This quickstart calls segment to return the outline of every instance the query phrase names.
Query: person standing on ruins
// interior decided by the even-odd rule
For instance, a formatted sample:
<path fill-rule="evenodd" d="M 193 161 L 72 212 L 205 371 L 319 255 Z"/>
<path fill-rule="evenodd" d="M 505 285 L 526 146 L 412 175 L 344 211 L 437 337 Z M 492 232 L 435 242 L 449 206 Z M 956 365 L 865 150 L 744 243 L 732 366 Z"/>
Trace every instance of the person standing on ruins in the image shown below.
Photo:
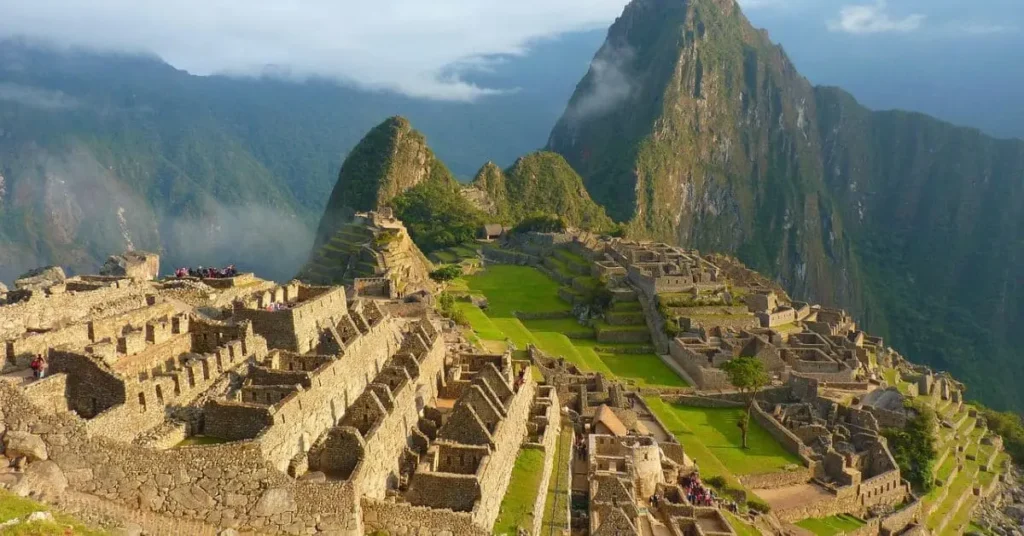
<path fill-rule="evenodd" d="M 31 363 L 30 366 L 33 371 L 33 375 L 36 380 L 41 379 L 45 376 L 45 372 L 48 366 L 48 365 L 43 354 L 37 354 Z"/>

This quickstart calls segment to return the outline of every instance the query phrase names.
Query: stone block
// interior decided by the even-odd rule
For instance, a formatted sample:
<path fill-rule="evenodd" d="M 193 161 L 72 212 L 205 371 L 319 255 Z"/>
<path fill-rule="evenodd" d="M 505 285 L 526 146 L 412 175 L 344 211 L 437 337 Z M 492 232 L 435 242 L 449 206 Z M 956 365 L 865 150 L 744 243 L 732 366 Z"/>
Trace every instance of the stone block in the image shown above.
<path fill-rule="evenodd" d="M 260 517 L 267 517 L 286 512 L 291 512 L 296 510 L 296 505 L 291 491 L 283 488 L 274 488 L 266 491 L 261 497 L 254 508 L 253 515 Z"/>
<path fill-rule="evenodd" d="M 20 431 L 8 431 L 3 438 L 4 451 L 7 457 L 12 459 L 20 457 L 25 457 L 30 461 L 48 460 L 48 453 L 46 445 L 38 435 Z"/>

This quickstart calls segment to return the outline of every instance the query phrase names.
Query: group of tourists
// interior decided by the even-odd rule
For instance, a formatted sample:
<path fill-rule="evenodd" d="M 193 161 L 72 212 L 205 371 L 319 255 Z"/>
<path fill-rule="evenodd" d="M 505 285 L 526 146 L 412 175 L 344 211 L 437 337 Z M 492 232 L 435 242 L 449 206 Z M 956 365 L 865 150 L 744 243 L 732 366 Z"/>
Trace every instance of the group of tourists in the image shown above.
<path fill-rule="evenodd" d="M 209 267 L 205 269 L 202 265 L 195 269 L 188 267 L 182 267 L 175 270 L 175 277 L 181 278 L 186 277 L 190 277 L 210 279 L 227 278 L 235 277 L 238 273 L 234 265 L 232 264 L 224 268 Z"/>
<path fill-rule="evenodd" d="M 713 490 L 708 489 L 702 484 L 698 472 L 682 477 L 681 484 L 688 501 L 695 506 L 714 506 L 718 500 Z"/>
<path fill-rule="evenodd" d="M 33 377 L 38 380 L 45 377 L 48 367 L 48 363 L 43 355 L 44 354 L 37 354 L 30 364 L 30 367 L 33 372 Z"/>

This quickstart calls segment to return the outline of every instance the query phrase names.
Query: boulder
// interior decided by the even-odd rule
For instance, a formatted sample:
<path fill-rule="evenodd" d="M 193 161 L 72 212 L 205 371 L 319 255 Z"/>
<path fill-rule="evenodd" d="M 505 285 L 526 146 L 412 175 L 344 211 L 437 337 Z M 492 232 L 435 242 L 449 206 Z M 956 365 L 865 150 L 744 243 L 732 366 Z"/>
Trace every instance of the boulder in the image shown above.
<path fill-rule="evenodd" d="M 8 287 L 2 282 L 0 282 L 0 295 L 5 294 L 9 291 Z"/>
<path fill-rule="evenodd" d="M 39 436 L 27 432 L 17 431 L 8 431 L 3 438 L 4 452 L 7 457 L 11 459 L 15 459 L 19 457 L 25 457 L 30 461 L 39 461 L 48 459 L 48 454 L 46 445 Z"/>
<path fill-rule="evenodd" d="M 258 517 L 268 517 L 282 513 L 296 510 L 296 504 L 289 490 L 282 488 L 268 489 L 261 497 L 254 508 L 253 514 Z"/>
<path fill-rule="evenodd" d="M 44 511 L 37 511 L 32 513 L 28 516 L 26 521 L 29 523 L 41 522 L 50 523 L 54 522 L 54 518 L 52 513 Z"/>
<path fill-rule="evenodd" d="M 130 251 L 119 255 L 112 255 L 106 261 L 100 271 L 100 275 L 118 277 L 127 277 L 139 280 L 155 280 L 159 275 L 159 255 L 138 251 Z"/>
<path fill-rule="evenodd" d="M 20 290 L 45 290 L 52 286 L 66 282 L 66 276 L 62 268 L 57 266 L 48 266 L 34 269 L 21 275 L 15 282 L 15 287 Z"/>
<path fill-rule="evenodd" d="M 1004 507 L 1003 511 L 1007 516 L 1024 523 L 1024 503 L 1019 503 L 1017 504 L 1012 504 Z"/>
<path fill-rule="evenodd" d="M 63 472 L 56 463 L 48 460 L 33 463 L 28 466 L 21 479 L 11 487 L 11 491 L 20 496 L 25 497 L 30 495 L 51 501 L 59 499 L 68 487 L 68 481 Z"/>

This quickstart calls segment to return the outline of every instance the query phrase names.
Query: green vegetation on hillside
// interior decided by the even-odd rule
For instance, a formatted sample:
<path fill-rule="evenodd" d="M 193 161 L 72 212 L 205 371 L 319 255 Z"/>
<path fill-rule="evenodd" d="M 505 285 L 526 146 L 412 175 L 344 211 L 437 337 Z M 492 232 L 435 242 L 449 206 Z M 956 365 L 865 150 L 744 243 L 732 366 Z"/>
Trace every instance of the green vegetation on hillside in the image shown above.
<path fill-rule="evenodd" d="M 935 444 L 935 433 L 937 429 L 937 421 L 934 411 L 929 407 L 923 404 L 917 404 L 914 409 L 917 413 L 915 417 L 911 419 L 903 430 L 892 428 L 883 431 L 893 456 L 900 468 L 902 476 L 912 484 L 917 490 L 926 491 L 932 486 L 933 464 L 937 455 Z"/>
<path fill-rule="evenodd" d="M 1020 415 L 1010 412 L 999 412 L 982 406 L 980 410 L 990 429 L 1003 438 L 1006 451 L 1013 459 L 1016 464 L 1024 464 L 1024 422 Z"/>
<path fill-rule="evenodd" d="M 535 152 L 520 158 L 509 169 L 502 171 L 490 162 L 481 168 L 473 182 L 474 186 L 487 193 L 488 199 L 493 204 L 493 217 L 502 223 L 514 225 L 526 219 L 541 215 L 556 215 L 568 225 L 598 231 L 609 231 L 616 227 L 603 208 L 592 200 L 580 177 L 560 154 L 548 152 Z"/>
<path fill-rule="evenodd" d="M 397 196 L 392 202 L 396 214 L 405 224 L 413 240 L 420 249 L 428 254 L 437 250 L 457 246 L 474 238 L 483 223 L 482 214 L 471 206 L 458 192 L 454 183 L 443 181 L 429 180 L 418 185 Z"/>

